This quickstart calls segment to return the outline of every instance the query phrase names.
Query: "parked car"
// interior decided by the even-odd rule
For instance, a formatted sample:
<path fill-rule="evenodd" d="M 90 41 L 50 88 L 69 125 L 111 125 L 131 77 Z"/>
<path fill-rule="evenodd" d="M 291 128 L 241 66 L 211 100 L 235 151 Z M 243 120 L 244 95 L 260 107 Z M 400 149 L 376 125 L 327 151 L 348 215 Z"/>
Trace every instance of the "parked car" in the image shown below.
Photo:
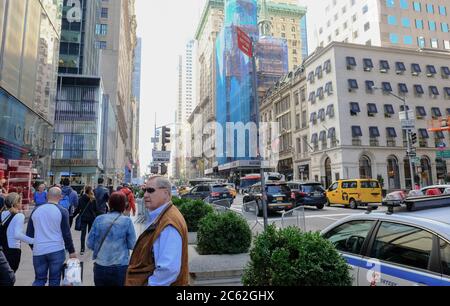
<path fill-rule="evenodd" d="M 441 194 L 445 194 L 445 192 L 449 187 L 450 189 L 450 185 L 432 185 L 434 186 L 429 186 L 425 187 L 420 190 L 421 191 L 423 195 L 427 195 L 427 192 L 430 190 L 438 189 L 439 190 Z"/>
<path fill-rule="evenodd" d="M 219 200 L 228 200 L 233 204 L 233 197 L 228 189 L 226 184 L 202 184 L 195 187 L 187 193 L 181 196 L 181 198 L 186 199 L 199 200 L 203 200 L 212 203 Z"/>
<path fill-rule="evenodd" d="M 355 286 L 450 286 L 450 204 L 445 207 L 431 205 L 425 210 L 409 212 L 402 208 L 392 214 L 383 212 L 352 215 L 335 223 L 323 231 L 322 236 L 330 241 L 342 255 L 350 267 Z"/>
<path fill-rule="evenodd" d="M 286 183 L 267 183 L 266 185 L 268 212 L 273 212 L 286 211 L 291 209 L 295 206 L 294 201 L 291 196 L 291 190 Z M 244 193 L 243 204 L 255 201 L 257 205 L 258 216 L 263 216 L 262 197 L 262 189 L 260 183 L 249 188 L 248 192 L 245 195 Z"/>
<path fill-rule="evenodd" d="M 179 198 L 179 195 L 177 187 L 174 185 L 172 185 L 171 190 L 172 197 Z"/>
<path fill-rule="evenodd" d="M 326 195 L 327 197 L 327 205 L 339 204 L 347 206 L 353 209 L 357 209 L 360 206 L 365 206 L 369 204 L 382 204 L 382 188 L 377 180 L 365 179 L 355 179 L 353 180 L 340 180 L 333 183 L 327 191 Z"/>
<path fill-rule="evenodd" d="M 292 192 L 292 198 L 295 202 L 295 207 L 302 206 L 311 206 L 316 207 L 320 210 L 323 209 L 327 202 L 326 191 L 320 183 L 314 182 L 300 182 L 292 181 L 287 183 Z"/>

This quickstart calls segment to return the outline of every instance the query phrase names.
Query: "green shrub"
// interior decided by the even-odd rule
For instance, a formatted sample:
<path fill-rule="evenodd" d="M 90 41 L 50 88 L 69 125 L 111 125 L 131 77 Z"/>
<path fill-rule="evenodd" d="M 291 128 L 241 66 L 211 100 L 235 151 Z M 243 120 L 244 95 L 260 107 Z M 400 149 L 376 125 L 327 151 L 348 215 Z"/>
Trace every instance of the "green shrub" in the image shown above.
<path fill-rule="evenodd" d="M 200 221 L 198 233 L 198 250 L 201 255 L 224 254 L 236 254 L 247 253 L 251 245 L 252 233 L 246 220 L 240 216 L 233 212 L 220 213 L 222 214 L 216 213 L 210 214 Z"/>
<path fill-rule="evenodd" d="M 303 233 L 297 228 L 292 227 L 282 230 L 278 230 L 272 225 L 263 233 L 257 236 L 253 247 L 250 253 L 250 262 L 246 268 L 242 280 L 244 285 L 249 286 L 350 286 L 352 282 L 348 267 L 345 261 L 330 242 L 325 239 L 318 233 Z"/>
<path fill-rule="evenodd" d="M 180 207 L 184 204 L 188 202 L 190 202 L 190 200 L 188 199 L 183 199 L 175 197 L 172 197 L 172 202 L 175 206 L 179 208 Z"/>
<path fill-rule="evenodd" d="M 181 200 L 183 201 L 179 209 L 186 221 L 188 228 L 189 232 L 197 232 L 200 220 L 209 214 L 213 212 L 212 206 L 208 204 L 203 201 L 197 200 L 198 201 Z"/>

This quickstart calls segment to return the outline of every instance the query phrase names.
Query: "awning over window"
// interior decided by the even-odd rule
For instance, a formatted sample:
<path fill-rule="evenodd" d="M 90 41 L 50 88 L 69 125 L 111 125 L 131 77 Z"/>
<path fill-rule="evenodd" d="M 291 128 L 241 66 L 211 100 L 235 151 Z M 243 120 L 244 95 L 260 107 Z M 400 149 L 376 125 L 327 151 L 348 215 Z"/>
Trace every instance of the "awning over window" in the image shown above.
<path fill-rule="evenodd" d="M 346 57 L 346 62 L 348 66 L 357 66 L 356 61 L 354 57 Z"/>
<path fill-rule="evenodd" d="M 352 137 L 361 137 L 363 136 L 362 131 L 360 126 L 352 126 Z"/>
<path fill-rule="evenodd" d="M 439 91 L 437 87 L 435 86 L 429 86 L 429 89 L 431 94 L 436 96 L 439 95 Z"/>
<path fill-rule="evenodd" d="M 428 139 L 429 137 L 428 131 L 425 129 L 419 129 L 418 132 L 419 130 L 419 135 L 421 138 Z"/>
<path fill-rule="evenodd" d="M 397 134 L 395 128 L 391 127 L 387 127 L 389 128 L 386 128 L 387 136 L 390 138 L 396 138 L 397 136 Z"/>
<path fill-rule="evenodd" d="M 396 113 L 395 112 L 394 107 L 390 104 L 386 104 L 385 106 L 384 104 L 384 109 L 386 114 L 392 115 Z"/>
<path fill-rule="evenodd" d="M 436 108 L 432 108 L 431 110 L 434 117 L 442 117 L 442 114 L 440 109 L 435 107 Z"/>
<path fill-rule="evenodd" d="M 415 93 L 418 94 L 424 94 L 424 90 L 422 86 L 423 85 L 414 85 Z"/>
<path fill-rule="evenodd" d="M 380 137 L 380 133 L 378 127 L 369 127 L 370 136 L 371 138 L 375 138 Z"/>
<path fill-rule="evenodd" d="M 402 72 L 406 71 L 406 68 L 404 63 L 402 62 L 396 62 L 396 71 L 398 72 Z"/>
<path fill-rule="evenodd" d="M 351 112 L 357 114 L 355 113 L 360 113 L 360 110 L 359 103 L 355 102 L 350 102 L 350 108 Z"/>
<path fill-rule="evenodd" d="M 375 86 L 375 83 L 373 81 L 367 80 L 366 82 L 365 80 L 366 88 L 367 90 L 372 91 L 374 86 Z"/>
<path fill-rule="evenodd" d="M 370 104 L 367 104 L 368 112 L 368 114 L 377 114 L 378 112 L 378 110 L 376 104 L 372 103 L 368 103 Z"/>
<path fill-rule="evenodd" d="M 422 117 L 426 117 L 427 115 L 427 111 L 426 113 L 425 107 L 419 106 L 417 108 L 416 106 L 416 111 L 418 116 Z"/>

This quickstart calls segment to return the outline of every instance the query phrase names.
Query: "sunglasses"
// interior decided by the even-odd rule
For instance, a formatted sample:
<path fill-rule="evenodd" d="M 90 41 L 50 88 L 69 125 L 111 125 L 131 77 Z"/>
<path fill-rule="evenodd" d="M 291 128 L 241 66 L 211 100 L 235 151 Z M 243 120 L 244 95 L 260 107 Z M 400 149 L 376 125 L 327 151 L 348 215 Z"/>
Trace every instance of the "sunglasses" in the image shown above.
<path fill-rule="evenodd" d="M 154 189 L 156 188 L 145 188 L 142 190 L 146 193 L 153 194 L 155 192 L 157 191 L 155 190 L 162 189 L 160 190 L 165 189 L 167 188 L 160 188 Z"/>

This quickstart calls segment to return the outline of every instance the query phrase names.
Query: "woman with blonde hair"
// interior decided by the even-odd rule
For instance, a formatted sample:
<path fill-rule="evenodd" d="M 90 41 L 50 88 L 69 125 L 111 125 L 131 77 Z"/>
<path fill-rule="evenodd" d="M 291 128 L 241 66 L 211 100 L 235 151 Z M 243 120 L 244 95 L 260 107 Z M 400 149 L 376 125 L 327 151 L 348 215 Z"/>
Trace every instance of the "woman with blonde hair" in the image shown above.
<path fill-rule="evenodd" d="M 95 196 L 93 190 L 92 186 L 86 186 L 83 194 L 80 198 L 76 209 L 74 213 L 74 219 L 76 216 L 76 225 L 75 229 L 82 232 L 81 235 L 81 248 L 80 255 L 84 255 L 85 249 L 85 243 L 86 235 L 90 232 L 97 215 L 97 205 Z"/>
<path fill-rule="evenodd" d="M 20 212 L 22 208 L 22 197 L 16 193 L 10 193 L 5 199 L 5 206 L 4 210 L 0 215 L 0 245 L 3 249 L 3 251 L 13 271 L 16 272 L 19 267 L 21 256 L 21 241 L 31 245 L 34 243 L 34 239 L 25 235 L 23 231 L 24 227 L 25 215 Z"/>

